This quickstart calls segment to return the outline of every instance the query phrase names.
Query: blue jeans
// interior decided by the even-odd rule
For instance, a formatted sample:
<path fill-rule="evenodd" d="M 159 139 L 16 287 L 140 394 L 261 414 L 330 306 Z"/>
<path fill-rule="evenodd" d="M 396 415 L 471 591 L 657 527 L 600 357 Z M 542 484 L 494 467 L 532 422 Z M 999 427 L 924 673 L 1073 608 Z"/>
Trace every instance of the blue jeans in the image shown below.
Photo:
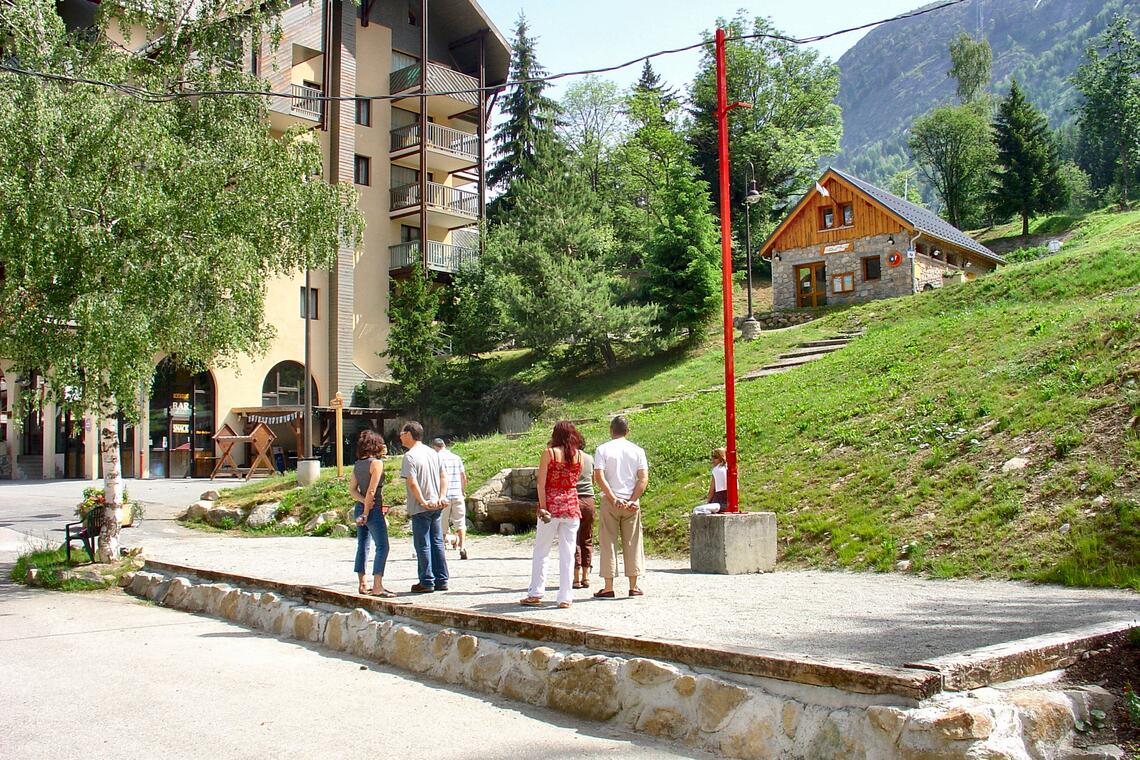
<path fill-rule="evenodd" d="M 441 518 L 442 510 L 431 510 L 412 515 L 413 542 L 417 557 L 419 582 L 421 586 L 430 587 L 446 586 L 449 579 L 444 547 Z"/>
<path fill-rule="evenodd" d="M 364 573 L 367 558 L 368 538 L 371 537 L 376 546 L 372 572 L 373 575 L 383 575 L 389 551 L 389 542 L 386 524 L 380 507 L 374 507 L 368 514 L 367 522 L 363 526 L 357 525 L 357 548 L 354 569 L 356 573 L 360 574 Z M 357 501 L 354 511 L 354 518 L 360 517 L 363 513 L 363 504 Z"/>

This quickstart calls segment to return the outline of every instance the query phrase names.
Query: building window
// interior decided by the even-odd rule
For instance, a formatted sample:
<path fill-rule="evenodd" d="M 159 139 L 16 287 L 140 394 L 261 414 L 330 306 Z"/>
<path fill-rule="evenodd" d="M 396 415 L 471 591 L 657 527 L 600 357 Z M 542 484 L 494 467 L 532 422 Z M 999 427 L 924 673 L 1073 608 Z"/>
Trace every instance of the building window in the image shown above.
<path fill-rule="evenodd" d="M 356 109 L 355 124 L 368 127 L 372 126 L 372 108 L 371 110 L 372 100 L 365 98 L 359 98 L 355 101 L 356 105 Z"/>
<path fill-rule="evenodd" d="M 260 70 L 260 64 L 259 45 L 255 43 L 251 48 L 250 69 L 251 73 L 255 76 L 259 76 Z"/>
<path fill-rule="evenodd" d="M 842 222 L 844 226 L 849 226 L 853 225 L 853 204 L 845 204 L 841 207 L 842 217 Z"/>
<path fill-rule="evenodd" d="M 370 186 L 370 158 L 366 156 L 354 155 L 354 181 L 357 185 Z"/>
<path fill-rule="evenodd" d="M 881 260 L 879 256 L 867 257 L 862 258 L 863 279 L 866 281 L 879 280 L 881 277 Z"/>
<path fill-rule="evenodd" d="M 833 207 L 828 206 L 820 209 L 820 229 L 832 229 L 835 225 L 835 216 Z"/>
<path fill-rule="evenodd" d="M 401 243 L 406 243 L 418 240 L 420 239 L 420 229 L 417 227 L 402 224 L 400 228 L 401 238 Z"/>
<path fill-rule="evenodd" d="M 292 361 L 283 361 L 278 364 L 268 373 L 263 382 L 262 397 L 262 406 L 300 406 L 304 401 L 304 368 L 300 363 Z M 309 381 L 312 404 L 318 404 L 316 384 L 310 375 Z"/>
<path fill-rule="evenodd" d="M 850 293 L 854 291 L 854 271 L 832 275 L 832 292 L 836 294 L 846 293 Z"/>
<path fill-rule="evenodd" d="M 299 290 L 299 315 L 302 319 L 306 318 L 306 313 L 311 314 L 310 318 L 314 320 L 319 319 L 319 290 L 315 288 L 309 289 L 308 298 L 306 300 L 306 288 L 302 286 Z"/>

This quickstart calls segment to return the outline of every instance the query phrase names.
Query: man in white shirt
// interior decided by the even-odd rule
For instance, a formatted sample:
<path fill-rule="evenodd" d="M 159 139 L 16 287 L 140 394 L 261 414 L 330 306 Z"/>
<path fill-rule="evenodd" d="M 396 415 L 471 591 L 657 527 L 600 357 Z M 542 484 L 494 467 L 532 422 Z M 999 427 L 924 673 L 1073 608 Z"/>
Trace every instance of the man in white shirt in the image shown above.
<path fill-rule="evenodd" d="M 468 558 L 465 546 L 466 523 L 465 514 L 465 490 L 467 486 L 467 477 L 464 464 L 459 456 L 447 448 L 443 439 L 435 438 L 430 445 L 438 454 L 447 480 L 447 489 L 444 496 L 448 503 L 448 507 L 442 516 L 445 546 L 459 549 L 460 559 L 464 560 Z M 449 527 L 455 531 L 456 537 L 449 540 Z"/>
<path fill-rule="evenodd" d="M 401 475 L 406 485 L 406 511 L 412 523 L 413 543 L 416 552 L 418 565 L 418 582 L 411 587 L 411 592 L 424 593 L 448 590 L 449 575 L 446 561 L 441 523 L 441 515 L 447 504 L 443 497 L 447 487 L 445 474 L 437 453 L 422 443 L 423 427 L 418 421 L 408 421 L 401 427 L 400 442 L 406 448 L 401 467 Z"/>
<path fill-rule="evenodd" d="M 593 477 L 602 494 L 599 512 L 599 540 L 600 568 L 605 587 L 593 595 L 598 598 L 615 598 L 613 583 L 616 573 L 616 559 L 617 541 L 621 541 L 624 570 L 629 582 L 630 597 L 642 596 L 643 592 L 638 586 L 638 578 L 644 574 L 644 552 L 640 500 L 648 484 L 648 465 L 644 450 L 626 439 L 629 429 L 628 422 L 624 416 L 617 416 L 610 423 L 611 440 L 598 446 L 594 454 Z"/>

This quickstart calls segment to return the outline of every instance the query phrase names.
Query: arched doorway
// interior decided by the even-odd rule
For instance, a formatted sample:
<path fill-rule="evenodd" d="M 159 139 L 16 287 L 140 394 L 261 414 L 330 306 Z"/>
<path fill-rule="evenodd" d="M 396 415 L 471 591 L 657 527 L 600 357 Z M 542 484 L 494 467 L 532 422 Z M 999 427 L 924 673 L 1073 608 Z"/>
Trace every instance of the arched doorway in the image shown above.
<path fill-rule="evenodd" d="M 213 467 L 215 448 L 212 436 L 215 431 L 215 386 L 212 374 L 208 371 L 192 374 L 168 356 L 156 368 L 149 403 L 150 472 L 153 477 L 208 477 Z"/>
<path fill-rule="evenodd" d="M 263 382 L 262 407 L 289 407 L 295 410 L 281 415 L 279 422 L 269 422 L 276 436 L 273 453 L 277 466 L 291 468 L 301 452 L 303 422 L 301 413 L 304 403 L 304 379 L 306 374 L 304 366 L 296 361 L 287 360 L 278 363 L 268 372 Z M 309 375 L 311 402 L 316 407 L 319 401 L 315 380 Z M 313 441 L 320 441 L 319 436 Z"/>

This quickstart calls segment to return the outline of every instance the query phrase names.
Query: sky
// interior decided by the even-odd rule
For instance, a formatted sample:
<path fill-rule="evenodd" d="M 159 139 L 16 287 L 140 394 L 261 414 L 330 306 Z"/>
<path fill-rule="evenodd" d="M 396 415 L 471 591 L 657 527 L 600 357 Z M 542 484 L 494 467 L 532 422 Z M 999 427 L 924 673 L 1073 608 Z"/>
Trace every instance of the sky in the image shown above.
<path fill-rule="evenodd" d="M 812 36 L 894 16 L 923 6 L 925 0 L 762 0 L 515 0 L 477 0 L 509 42 L 520 11 L 525 12 L 532 35 L 536 36 L 539 62 L 550 74 L 618 64 L 660 50 L 685 46 L 700 41 L 702 31 L 714 29 L 717 18 L 732 18 L 740 8 L 750 17 L 769 16 L 776 29 L 796 37 Z M 701 50 L 653 58 L 653 68 L 669 84 L 684 93 L 697 70 Z M 835 61 L 866 32 L 849 33 L 812 46 Z M 641 62 L 625 69 L 602 75 L 624 87 L 636 81 L 641 69 Z M 548 94 L 559 99 L 568 80 L 561 80 Z"/>

